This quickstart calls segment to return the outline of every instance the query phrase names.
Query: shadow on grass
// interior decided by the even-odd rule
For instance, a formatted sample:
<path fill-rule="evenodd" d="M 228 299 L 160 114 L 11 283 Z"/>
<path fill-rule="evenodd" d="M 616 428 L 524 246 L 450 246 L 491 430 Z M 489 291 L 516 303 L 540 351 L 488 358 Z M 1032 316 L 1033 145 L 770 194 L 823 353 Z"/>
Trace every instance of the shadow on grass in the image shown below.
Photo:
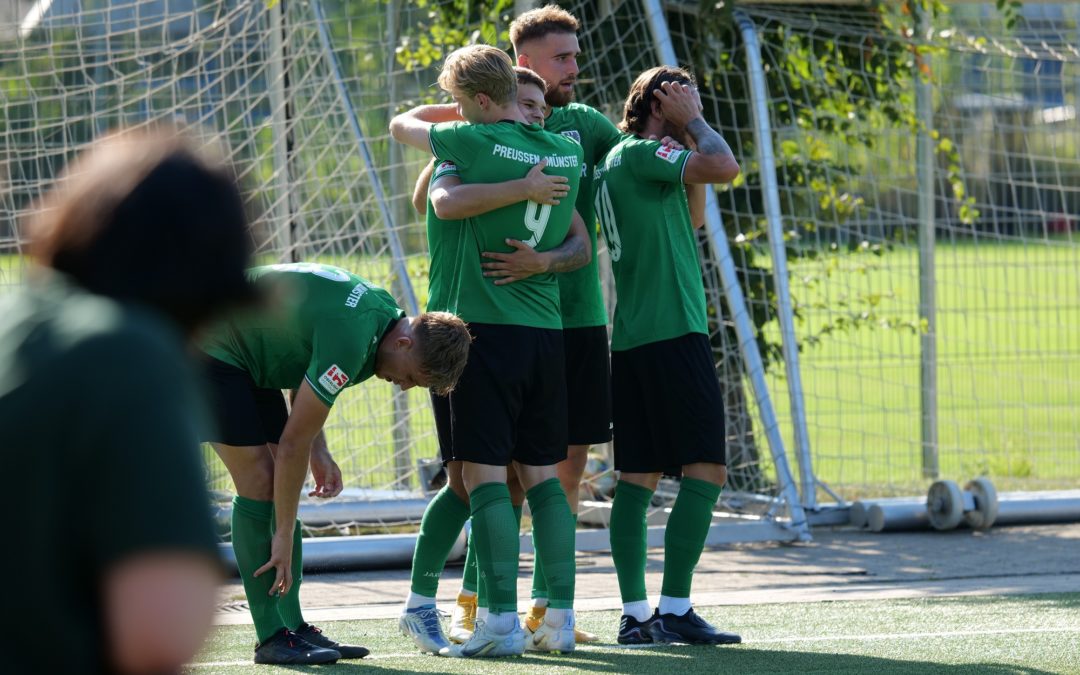
<path fill-rule="evenodd" d="M 676 675 L 684 673 L 730 673 L 740 675 L 750 675 L 754 673 L 831 673 L 916 674 L 943 673 L 949 675 L 1050 675 L 1052 671 L 1009 664 L 986 663 L 970 664 L 949 664 L 854 655 L 730 648 L 674 646 L 669 647 L 626 650 L 615 653 L 578 652 L 565 656 L 527 656 L 507 659 L 472 660 L 469 668 L 461 669 L 462 661 L 444 662 L 449 666 L 451 662 L 460 667 L 443 669 L 439 666 L 440 660 L 433 657 L 428 668 L 406 669 L 372 660 L 345 662 L 316 668 L 304 667 L 278 667 L 283 670 L 302 672 L 346 673 L 353 672 L 451 674 L 464 672 L 500 674 L 541 672 L 555 668 L 558 672 L 613 673 L 652 675 Z"/>

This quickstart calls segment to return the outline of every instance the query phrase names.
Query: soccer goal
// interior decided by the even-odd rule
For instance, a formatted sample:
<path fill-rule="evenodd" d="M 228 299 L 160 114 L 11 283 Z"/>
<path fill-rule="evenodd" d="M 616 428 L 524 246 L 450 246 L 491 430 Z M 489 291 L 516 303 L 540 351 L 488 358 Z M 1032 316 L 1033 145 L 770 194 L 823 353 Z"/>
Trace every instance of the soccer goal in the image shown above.
<path fill-rule="evenodd" d="M 705 8 L 700 3 L 602 0 L 561 3 L 582 21 L 579 99 L 618 120 L 627 89 L 641 71 L 664 62 L 688 66 L 699 80 L 707 117 L 728 138 L 744 170 L 738 182 L 711 195 L 709 225 L 700 240 L 717 376 L 724 392 L 730 475 L 710 541 L 805 538 L 803 509 L 870 496 L 923 493 L 932 474 L 962 480 L 987 474 L 1003 489 L 1054 489 L 1076 484 L 1080 361 L 1080 260 L 1076 228 L 1080 199 L 1078 8 L 1066 3 L 1035 3 L 1004 13 L 991 4 L 962 3 L 919 24 L 887 3 L 758 4 Z M 62 165 L 87 141 L 109 129 L 168 120 L 224 146 L 243 181 L 260 262 L 317 261 L 342 265 L 386 287 L 410 310 L 426 302 L 427 255 L 423 221 L 410 208 L 412 184 L 425 158 L 389 140 L 386 124 L 396 112 L 418 103 L 445 100 L 434 81 L 444 55 L 464 44 L 484 42 L 508 48 L 508 22 L 535 2 L 281 0 L 249 3 L 236 0 L 19 0 L 0 13 L 0 292 L 20 285 L 26 270 L 19 222 Z M 333 504 L 302 504 L 301 515 L 313 535 L 360 535 L 391 557 L 411 550 L 411 538 L 391 534 L 415 524 L 423 510 L 438 451 L 425 392 L 399 392 L 377 381 L 343 395 L 327 423 L 328 442 L 346 477 L 346 493 Z M 590 520 L 602 529 L 578 534 L 583 547 L 606 546 L 604 501 L 611 487 L 610 448 L 598 448 L 589 464 Z M 233 489 L 224 469 L 208 451 L 209 483 L 225 498 Z M 651 522 L 662 523 L 673 486 L 661 486 Z M 607 274 L 609 311 L 616 300 Z"/>
<path fill-rule="evenodd" d="M 688 60 L 724 79 L 713 90 L 717 107 L 759 112 L 739 123 L 744 167 L 753 156 L 760 168 L 749 192 L 731 191 L 727 214 L 751 250 L 767 255 L 771 273 L 784 261 L 792 299 L 793 331 L 785 335 L 783 314 L 764 324 L 770 345 L 798 346 L 798 381 L 785 369 L 770 369 L 770 381 L 793 454 L 812 462 L 812 472 L 799 471 L 803 505 L 813 506 L 826 485 L 847 499 L 925 493 L 932 479 L 945 478 L 961 482 L 987 476 L 1000 490 L 1049 491 L 1076 486 L 1080 472 L 1076 415 L 1080 269 L 1080 160 L 1077 107 L 1080 85 L 1080 8 L 1074 2 L 1009 4 L 954 2 L 933 11 L 932 3 L 892 3 L 816 3 L 808 5 L 741 3 L 728 22 L 709 30 L 687 4 L 667 7 L 673 40 Z M 722 64 L 713 61 L 717 52 L 696 53 L 703 31 L 717 37 Z M 757 311 L 778 312 L 780 303 L 765 301 Z M 750 76 L 757 69 L 762 81 L 757 92 Z M 763 154 L 762 133 L 773 150 Z"/>

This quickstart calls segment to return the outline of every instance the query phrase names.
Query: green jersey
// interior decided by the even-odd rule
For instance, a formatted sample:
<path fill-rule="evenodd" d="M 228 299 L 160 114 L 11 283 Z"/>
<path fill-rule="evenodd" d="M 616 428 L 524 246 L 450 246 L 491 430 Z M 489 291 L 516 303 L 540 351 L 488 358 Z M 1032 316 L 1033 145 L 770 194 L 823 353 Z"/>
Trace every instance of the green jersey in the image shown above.
<path fill-rule="evenodd" d="M 374 373 L 376 355 L 381 339 L 404 314 L 389 293 L 365 280 L 340 268 L 324 264 L 298 263 L 257 267 L 249 270 L 249 275 L 268 299 L 267 306 L 234 317 L 212 330 L 202 347 L 212 357 L 247 371 L 260 388 L 295 389 L 305 379 L 322 401 L 331 407 L 341 390 L 370 378 Z"/>
<path fill-rule="evenodd" d="M 430 262 L 427 311 L 450 311 L 457 296 L 463 225 L 460 220 L 443 220 L 436 215 L 430 199 L 430 187 L 439 179 L 449 176 L 460 176 L 457 167 L 452 162 L 436 160 L 436 164 L 429 183 L 429 194 L 426 211 L 426 223 Z"/>
<path fill-rule="evenodd" d="M 47 606 L 50 631 L 32 631 L 5 655 L 5 672 L 103 673 L 116 671 L 107 654 L 104 581 L 109 572 L 141 556 L 191 553 L 213 562 L 218 557 L 199 443 L 205 416 L 194 362 L 177 327 L 156 312 L 89 293 L 55 273 L 46 281 L 36 279 L 0 300 L 0 448 L 5 468 L 4 492 L 18 504 L 32 505 L 32 525 L 18 529 L 19 545 L 33 556 L 8 553 L 0 566 L 6 578 L 19 580 L 5 592 L 5 610 L 21 617 L 40 615 Z M 27 477 L 45 480 L 46 488 L 34 487 Z M 57 649 L 55 635 L 63 635 L 63 649 Z"/>
<path fill-rule="evenodd" d="M 554 108 L 545 123 L 545 130 L 571 138 L 582 145 L 584 156 L 581 183 L 575 205 L 588 230 L 593 254 L 589 263 L 580 269 L 557 275 L 564 328 L 606 326 L 608 318 L 601 290 L 596 252 L 597 248 L 597 234 L 593 200 L 593 173 L 595 168 L 622 137 L 615 125 L 597 109 L 582 104 L 571 103 L 567 106 Z"/>
<path fill-rule="evenodd" d="M 612 340 L 613 352 L 696 332 L 707 334 L 706 305 L 695 232 L 691 225 L 682 175 L 691 151 L 666 148 L 661 143 L 630 136 L 617 144 L 597 169 L 595 205 L 611 257 L 617 295 Z"/>
<path fill-rule="evenodd" d="M 433 154 L 456 165 L 465 183 L 495 183 L 524 177 L 532 167 L 543 159 L 547 160 L 546 174 L 567 176 L 570 192 L 557 206 L 522 201 L 465 220 L 460 262 L 460 283 L 454 309 L 465 321 L 556 329 L 562 329 L 558 282 L 554 273 L 540 274 L 506 285 L 496 286 L 493 279 L 483 277 L 482 252 L 513 252 L 504 240 L 510 238 L 524 241 L 540 252 L 561 245 L 569 230 L 580 180 L 582 161 L 582 147 L 568 138 L 546 132 L 540 126 L 505 121 L 493 124 L 476 125 L 461 123 L 437 124 L 429 131 Z"/>

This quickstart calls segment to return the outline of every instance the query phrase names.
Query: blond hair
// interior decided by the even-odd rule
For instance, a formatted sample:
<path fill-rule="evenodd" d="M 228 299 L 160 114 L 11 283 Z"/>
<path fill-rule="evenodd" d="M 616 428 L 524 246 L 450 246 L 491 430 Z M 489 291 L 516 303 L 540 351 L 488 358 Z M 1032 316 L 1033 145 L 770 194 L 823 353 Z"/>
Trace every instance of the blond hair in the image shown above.
<path fill-rule="evenodd" d="M 543 7 L 528 11 L 519 16 L 511 23 L 509 31 L 511 41 L 517 53 L 523 44 L 532 40 L 542 38 L 551 33 L 567 33 L 576 34 L 580 26 L 578 20 L 570 13 L 554 4 L 550 4 Z"/>
<path fill-rule="evenodd" d="M 517 94 L 517 82 L 511 59 L 505 51 L 486 45 L 473 45 L 458 49 L 447 56 L 438 79 L 440 87 L 450 93 L 459 92 L 471 98 L 482 93 L 491 98 L 494 103 L 501 106 L 513 103 Z"/>
<path fill-rule="evenodd" d="M 438 395 L 447 395 L 453 390 L 465 367 L 472 338 L 464 321 L 455 315 L 447 312 L 425 312 L 418 316 L 414 325 L 414 332 L 420 352 L 420 371 L 429 383 L 429 387 Z"/>

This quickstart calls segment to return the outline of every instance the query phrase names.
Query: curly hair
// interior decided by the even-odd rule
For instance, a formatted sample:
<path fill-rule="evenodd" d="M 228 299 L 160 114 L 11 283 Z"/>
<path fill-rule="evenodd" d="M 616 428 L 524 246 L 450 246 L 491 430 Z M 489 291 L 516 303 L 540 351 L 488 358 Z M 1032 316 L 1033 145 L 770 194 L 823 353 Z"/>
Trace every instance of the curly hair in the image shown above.
<path fill-rule="evenodd" d="M 640 134 L 645 128 L 648 119 L 652 111 L 652 106 L 657 100 L 652 92 L 658 90 L 663 82 L 675 82 L 691 85 L 695 84 L 693 76 L 687 71 L 681 68 L 666 66 L 659 66 L 648 70 L 639 75 L 631 87 L 624 105 L 622 121 L 618 125 L 619 129 L 627 133 Z"/>

